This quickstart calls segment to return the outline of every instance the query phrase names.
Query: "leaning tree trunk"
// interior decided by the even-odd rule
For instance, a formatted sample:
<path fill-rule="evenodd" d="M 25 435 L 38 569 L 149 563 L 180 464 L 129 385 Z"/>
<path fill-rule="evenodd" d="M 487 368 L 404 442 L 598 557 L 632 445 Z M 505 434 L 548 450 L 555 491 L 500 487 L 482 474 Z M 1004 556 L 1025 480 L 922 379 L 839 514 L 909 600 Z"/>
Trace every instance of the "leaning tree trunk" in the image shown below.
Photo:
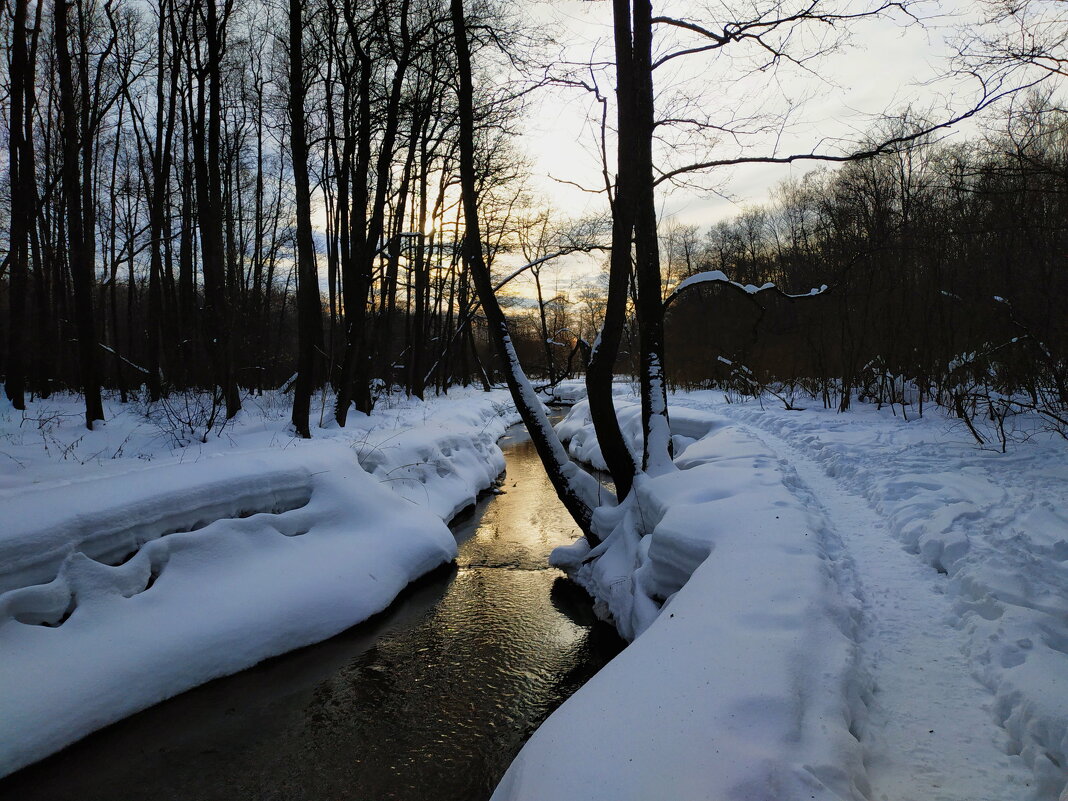
<path fill-rule="evenodd" d="M 556 492 L 591 544 L 599 542 L 591 528 L 593 511 L 582 486 L 584 479 L 594 480 L 572 462 L 553 431 L 542 406 L 520 365 L 510 336 L 508 324 L 494 294 L 490 272 L 484 259 L 478 218 L 474 142 L 473 88 L 469 47 L 462 0 L 451 0 L 451 11 L 457 60 L 458 84 L 459 163 L 465 228 L 463 243 L 463 251 L 480 301 L 487 318 L 490 333 L 504 368 L 509 390 Z"/>
<path fill-rule="evenodd" d="M 621 499 L 629 493 L 636 473 L 636 465 L 620 429 L 612 395 L 612 383 L 625 323 L 628 285 L 631 273 L 631 250 L 635 216 L 636 165 L 633 159 L 637 109 L 634 70 L 634 59 L 629 0 L 613 0 L 614 31 L 617 75 L 617 124 L 618 130 L 616 191 L 612 209 L 613 223 L 608 294 L 604 322 L 597 341 L 591 350 L 586 373 L 587 393 L 591 417 L 605 461 L 616 487 L 617 496 Z"/>

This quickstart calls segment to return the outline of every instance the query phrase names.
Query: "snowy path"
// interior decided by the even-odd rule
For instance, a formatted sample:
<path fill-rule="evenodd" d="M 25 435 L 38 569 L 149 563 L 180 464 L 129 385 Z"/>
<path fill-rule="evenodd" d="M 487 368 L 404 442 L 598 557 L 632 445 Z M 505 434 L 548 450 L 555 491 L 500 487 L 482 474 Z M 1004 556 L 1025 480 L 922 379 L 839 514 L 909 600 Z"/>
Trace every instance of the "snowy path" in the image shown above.
<path fill-rule="evenodd" d="M 849 492 L 809 457 L 770 432 L 749 430 L 777 454 L 791 490 L 806 504 L 819 506 L 832 525 L 856 571 L 864 617 L 861 638 L 862 662 L 872 676 L 869 716 L 860 733 L 864 745 L 872 798 L 878 801 L 1014 801 L 1027 796 L 1032 775 L 1021 758 L 1004 753 L 1006 734 L 995 722 L 989 709 L 994 696 L 971 675 L 965 633 L 949 624 L 953 611 L 945 593 L 946 577 L 906 552 L 865 499 Z"/>
<path fill-rule="evenodd" d="M 671 419 L 678 471 L 650 479 L 600 522 L 615 525 L 596 554 L 576 548 L 556 552 L 614 616 L 639 634 L 631 645 L 547 720 L 514 762 L 494 798 L 528 801 L 557 797 L 764 801 L 1068 801 L 1068 465 L 1062 440 L 1036 436 L 1004 454 L 978 449 L 946 418 L 936 413 L 917 419 L 862 404 L 846 415 L 818 408 L 788 412 L 757 402 L 728 404 L 721 393 L 699 390 L 673 396 Z M 603 466 L 587 405 L 580 401 L 557 428 L 575 459 Z M 622 429 L 634 453 L 641 447 L 641 406 L 621 391 L 615 399 Z M 642 512 L 641 526 L 627 522 L 632 506 Z"/>

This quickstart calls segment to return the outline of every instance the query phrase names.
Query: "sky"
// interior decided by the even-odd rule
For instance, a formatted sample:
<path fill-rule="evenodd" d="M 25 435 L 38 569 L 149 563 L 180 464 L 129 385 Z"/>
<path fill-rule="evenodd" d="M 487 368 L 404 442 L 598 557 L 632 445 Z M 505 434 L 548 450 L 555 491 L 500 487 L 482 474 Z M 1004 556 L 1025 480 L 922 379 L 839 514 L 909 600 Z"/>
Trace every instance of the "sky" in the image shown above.
<path fill-rule="evenodd" d="M 929 119 L 943 120 L 968 107 L 976 95 L 977 84 L 948 77 L 953 36 L 974 17 L 976 4 L 962 0 L 909 2 L 909 8 L 922 22 L 897 13 L 837 26 L 831 34 L 848 33 L 831 52 L 799 67 L 787 64 L 772 70 L 755 71 L 751 53 L 741 46 L 673 60 L 654 74 L 657 114 L 691 118 L 705 116 L 708 122 L 769 130 L 720 141 L 661 142 L 655 157 L 658 164 L 670 166 L 741 155 L 778 155 L 816 151 L 837 154 L 850 152 L 881 119 L 909 107 L 925 112 Z M 590 91 L 549 85 L 534 91 L 519 145 L 531 163 L 531 182 L 536 204 L 551 207 L 559 216 L 579 218 L 608 212 L 605 193 L 594 191 L 604 186 L 599 150 L 600 106 Z M 612 142 L 614 76 L 610 1 L 604 0 L 536 0 L 521 8 L 533 40 L 543 46 L 542 58 L 556 75 L 572 70 L 571 76 L 595 85 L 608 102 L 609 160 L 614 165 Z M 777 184 L 829 165 L 809 161 L 790 165 L 752 164 L 695 175 L 683 186 L 660 185 L 657 201 L 661 221 L 705 227 L 738 214 L 747 205 L 767 202 Z M 755 5 L 764 9 L 778 1 L 792 9 L 801 0 L 653 0 L 653 14 L 684 18 L 716 30 L 729 18 L 722 9 Z M 543 272 L 550 294 L 593 281 L 602 268 L 602 254 L 566 256 Z M 826 30 L 817 27 L 797 32 L 791 43 L 793 55 L 804 56 L 830 44 Z M 698 40 L 671 41 L 669 29 L 659 25 L 654 32 L 654 58 Z M 854 13 L 878 0 L 822 0 L 821 6 Z M 511 284 L 507 293 L 533 299 L 533 283 L 526 275 Z M 946 134 L 952 139 L 976 134 L 976 125 L 969 122 Z M 499 269 L 518 267 L 523 262 L 517 253 L 501 257 Z"/>
<path fill-rule="evenodd" d="M 971 4 L 916 3 L 916 11 L 928 20 L 923 25 L 910 23 L 901 14 L 852 24 L 850 39 L 836 52 L 801 68 L 788 67 L 747 76 L 747 59 L 723 55 L 726 51 L 680 58 L 655 73 L 658 109 L 673 108 L 680 93 L 691 99 L 685 113 L 707 112 L 714 123 L 750 114 L 780 115 L 789 103 L 795 106 L 791 123 L 773 133 L 752 135 L 736 143 L 728 141 L 694 146 L 689 150 L 661 147 L 660 161 L 688 163 L 740 153 L 768 155 L 811 151 L 820 140 L 857 141 L 880 114 L 897 112 L 909 105 L 928 109 L 934 118 L 964 106 L 975 85 L 937 78 L 949 70 L 950 39 L 956 26 L 966 21 Z M 564 180 L 595 188 L 603 184 L 597 151 L 598 111 L 588 91 L 551 87 L 543 91 L 523 137 L 523 147 L 532 159 L 535 187 L 559 211 L 573 216 L 603 209 L 605 196 L 581 191 Z M 786 177 L 799 176 L 820 166 L 810 161 L 791 166 L 749 165 L 702 176 L 691 186 L 659 192 L 660 216 L 703 227 L 737 213 L 746 204 L 765 202 L 771 189 Z M 611 59 L 611 4 L 602 0 L 555 0 L 534 4 L 531 12 L 559 41 L 558 53 L 576 62 Z M 716 27 L 725 17 L 707 9 L 723 4 L 684 2 L 654 2 L 654 14 L 667 14 Z M 601 92 L 609 95 L 614 83 L 607 67 L 597 77 Z M 811 51 L 818 44 L 814 36 L 808 41 L 798 38 L 798 53 Z M 824 151 L 843 152 L 849 147 L 827 141 Z M 653 32 L 662 54 L 670 47 L 663 36 Z M 863 4 L 850 0 L 841 5 L 853 12 Z M 971 127 L 950 135 L 963 137 Z"/>

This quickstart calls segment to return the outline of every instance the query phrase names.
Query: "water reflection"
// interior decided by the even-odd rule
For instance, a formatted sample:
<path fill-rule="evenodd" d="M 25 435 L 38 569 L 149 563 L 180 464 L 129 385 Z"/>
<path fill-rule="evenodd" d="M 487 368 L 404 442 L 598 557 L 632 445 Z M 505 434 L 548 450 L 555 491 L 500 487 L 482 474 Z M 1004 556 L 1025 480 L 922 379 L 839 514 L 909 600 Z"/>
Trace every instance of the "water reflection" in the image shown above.
<path fill-rule="evenodd" d="M 544 476 L 532 446 L 520 428 L 504 442 L 509 466 L 499 495 L 482 501 L 453 525 L 461 547 L 457 565 L 412 590 L 384 616 L 320 645 L 277 658 L 244 673 L 209 684 L 124 721 L 1 783 L 0 796 L 24 799 L 356 799 L 485 799 L 533 728 L 623 647 L 612 629 L 594 620 L 586 597 L 545 564 L 550 549 L 579 535 Z"/>

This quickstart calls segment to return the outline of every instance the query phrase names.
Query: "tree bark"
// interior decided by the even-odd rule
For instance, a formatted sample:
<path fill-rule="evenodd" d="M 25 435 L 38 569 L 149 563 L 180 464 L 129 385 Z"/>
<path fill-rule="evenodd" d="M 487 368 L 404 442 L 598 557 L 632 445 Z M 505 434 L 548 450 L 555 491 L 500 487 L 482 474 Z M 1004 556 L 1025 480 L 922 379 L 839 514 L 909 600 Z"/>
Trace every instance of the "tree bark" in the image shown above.
<path fill-rule="evenodd" d="M 240 412 L 241 402 L 233 370 L 225 280 L 226 263 L 222 215 L 220 150 L 222 105 L 221 100 L 221 63 L 223 50 L 221 26 L 217 11 L 217 0 L 206 0 L 205 30 L 207 57 L 198 88 L 197 119 L 194 128 L 198 218 L 200 225 L 205 319 L 207 324 L 208 347 L 216 383 L 222 389 L 228 420 Z"/>
<path fill-rule="evenodd" d="M 28 274 L 28 239 L 30 219 L 26 209 L 25 183 L 35 180 L 31 164 L 26 162 L 26 150 L 24 141 L 26 133 L 25 116 L 33 112 L 26 107 L 27 95 L 26 90 L 28 66 L 26 39 L 28 0 L 15 0 L 10 54 L 9 181 L 10 201 L 8 330 L 5 392 L 15 409 L 25 410 L 25 379 L 27 339 L 25 335 Z"/>
<path fill-rule="evenodd" d="M 468 39 L 462 0 L 451 0 L 451 12 L 457 59 L 458 85 L 458 107 L 461 192 L 464 210 L 464 228 L 463 249 L 475 288 L 487 319 L 491 335 L 502 363 L 510 392 L 557 494 L 592 545 L 599 541 L 591 529 L 593 510 L 578 488 L 579 475 L 588 477 L 568 457 L 565 450 L 553 431 L 541 404 L 520 365 L 511 339 L 507 322 L 495 296 L 490 273 L 484 259 L 478 216 L 474 143 L 473 83 Z"/>
<path fill-rule="evenodd" d="M 635 183 L 634 226 L 635 243 L 636 311 L 639 335 L 641 400 L 644 441 L 642 468 L 653 473 L 671 469 L 671 446 L 664 366 L 664 310 L 662 300 L 653 174 L 652 145 L 654 126 L 654 105 L 651 51 L 652 47 L 651 4 L 648 0 L 633 0 L 633 62 L 635 99 L 633 149 L 628 155 L 634 166 Z"/>
<path fill-rule="evenodd" d="M 70 269 L 73 284 L 81 382 L 85 400 L 87 429 L 92 430 L 95 420 L 103 420 L 103 413 L 97 364 L 97 344 L 93 305 L 94 255 L 86 235 L 82 204 L 83 180 L 80 168 L 79 120 L 76 108 L 72 64 L 69 46 L 69 2 L 60 0 L 54 9 L 54 20 L 60 90 L 63 140 L 63 187 L 66 204 L 66 223 Z"/>
<path fill-rule="evenodd" d="M 310 439 L 309 419 L 311 395 L 318 381 L 317 363 L 323 350 L 321 308 L 312 229 L 310 191 L 308 171 L 308 148 L 306 140 L 305 99 L 302 40 L 303 34 L 301 0 L 290 0 L 289 7 L 290 87 L 291 146 L 296 199 L 297 243 L 298 363 L 292 414 L 292 420 L 299 436 Z"/>
<path fill-rule="evenodd" d="M 591 350 L 586 375 L 587 394 L 591 416 L 605 462 L 613 478 L 618 498 L 625 498 L 632 486 L 637 467 L 619 427 L 612 395 L 612 383 L 625 323 L 628 285 L 631 274 L 632 256 L 632 240 L 636 210 L 635 198 L 636 166 L 634 159 L 637 111 L 631 17 L 629 0 L 613 0 L 614 33 L 617 79 L 617 122 L 618 132 L 616 189 L 612 210 L 613 223 L 608 294 L 603 325 L 599 336 Z"/>

